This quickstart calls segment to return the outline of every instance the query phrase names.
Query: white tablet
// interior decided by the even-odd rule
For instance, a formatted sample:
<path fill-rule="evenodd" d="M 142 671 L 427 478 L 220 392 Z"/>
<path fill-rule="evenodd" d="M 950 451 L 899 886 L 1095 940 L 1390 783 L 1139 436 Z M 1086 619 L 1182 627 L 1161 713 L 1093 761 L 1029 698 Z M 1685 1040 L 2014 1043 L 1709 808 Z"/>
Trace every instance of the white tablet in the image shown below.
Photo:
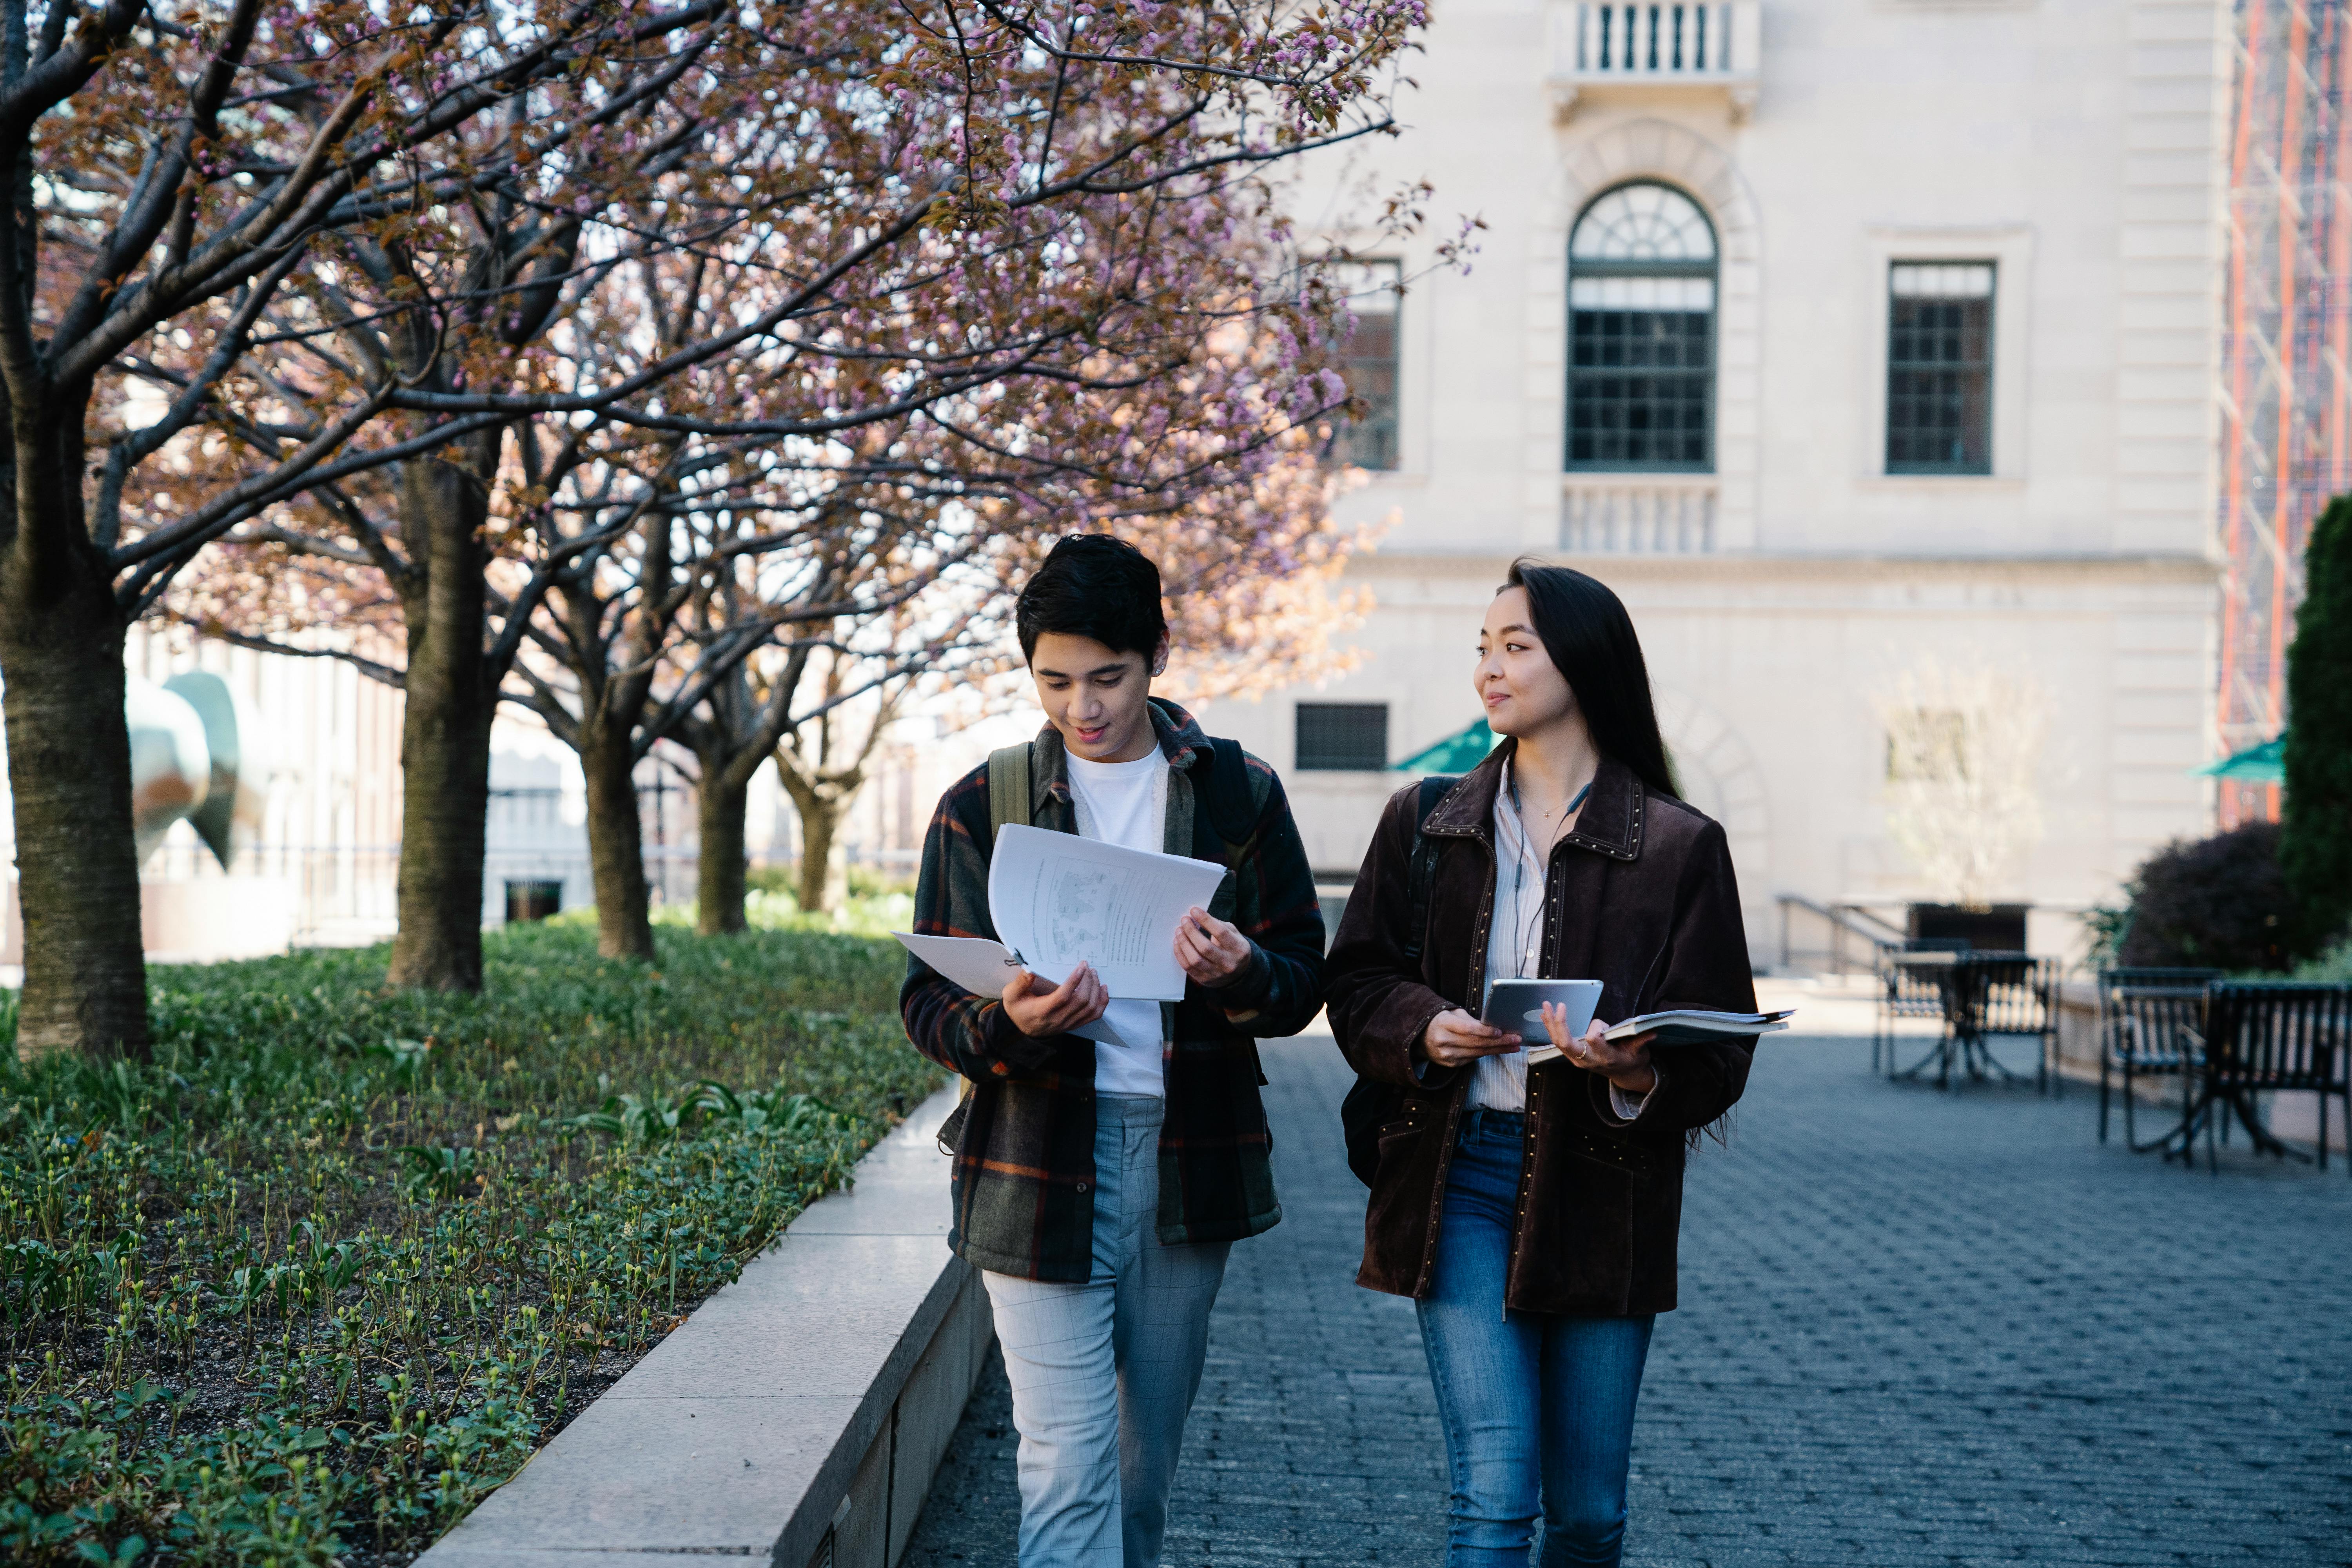
<path fill-rule="evenodd" d="M 1541 1010 L 1546 1002 L 1565 1005 L 1570 1036 L 1581 1035 L 1591 1023 L 1603 991 L 1603 983 L 1593 980 L 1531 979 L 1501 979 L 1490 984 L 1481 1020 L 1494 1026 L 1519 1034 L 1531 1044 L 1549 1046 Z"/>

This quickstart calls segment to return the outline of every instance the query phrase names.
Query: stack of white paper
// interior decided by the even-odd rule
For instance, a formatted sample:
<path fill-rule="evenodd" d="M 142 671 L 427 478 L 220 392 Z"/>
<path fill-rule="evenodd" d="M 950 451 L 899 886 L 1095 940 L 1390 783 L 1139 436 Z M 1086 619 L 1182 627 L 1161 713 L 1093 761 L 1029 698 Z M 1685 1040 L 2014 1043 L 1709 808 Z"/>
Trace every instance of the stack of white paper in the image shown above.
<path fill-rule="evenodd" d="M 892 933 L 936 972 L 977 994 L 997 995 L 1023 967 L 1057 984 L 1082 963 L 1091 963 L 1113 999 L 1179 1001 L 1184 994 L 1185 976 L 1173 951 L 1177 924 L 1192 907 L 1206 908 L 1227 870 L 1215 863 L 1113 845 L 1023 825 L 1005 825 L 997 833 L 989 878 L 989 913 L 1001 941 Z M 1113 1038 L 1100 1022 L 1073 1031 L 1100 1041 Z"/>

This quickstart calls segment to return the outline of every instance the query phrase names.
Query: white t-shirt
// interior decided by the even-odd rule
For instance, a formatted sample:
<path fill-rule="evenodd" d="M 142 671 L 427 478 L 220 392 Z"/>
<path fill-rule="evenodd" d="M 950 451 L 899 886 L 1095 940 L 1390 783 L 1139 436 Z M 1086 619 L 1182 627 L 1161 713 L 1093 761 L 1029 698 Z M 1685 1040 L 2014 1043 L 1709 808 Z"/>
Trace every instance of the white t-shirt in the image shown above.
<path fill-rule="evenodd" d="M 1087 838 L 1153 852 L 1163 852 L 1169 773 L 1164 756 L 1157 751 L 1129 763 L 1094 763 L 1066 753 L 1079 833 Z M 1160 1004 L 1153 1000 L 1111 1000 L 1104 1020 L 1119 1038 L 1119 1045 L 1097 1044 L 1095 1087 L 1098 1093 L 1164 1097 Z"/>

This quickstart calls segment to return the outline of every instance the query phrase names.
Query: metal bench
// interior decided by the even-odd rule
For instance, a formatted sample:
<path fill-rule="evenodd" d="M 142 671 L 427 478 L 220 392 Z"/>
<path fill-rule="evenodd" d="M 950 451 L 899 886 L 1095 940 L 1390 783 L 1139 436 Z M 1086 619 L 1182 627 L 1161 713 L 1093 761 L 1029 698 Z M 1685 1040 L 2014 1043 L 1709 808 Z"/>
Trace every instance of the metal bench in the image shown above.
<path fill-rule="evenodd" d="M 2146 1143 L 2137 1139 L 2134 1122 L 2137 1078 L 2170 1077 L 2180 1079 L 2183 1114 L 2190 1096 L 2194 1069 L 2201 1053 L 2204 997 L 2207 983 L 2221 978 L 2220 970 L 2188 968 L 2118 967 L 2101 970 L 2098 975 L 2099 1140 L 2107 1142 L 2111 1082 L 2120 1076 L 2124 1127 L 2127 1146 L 2138 1152 L 2168 1145 L 2178 1136 L 2178 1124 Z"/>
<path fill-rule="evenodd" d="M 2253 1098 L 2259 1093 L 2311 1092 L 2319 1098 L 2317 1163 L 2324 1171 L 2327 1155 L 2327 1101 L 2339 1099 L 2352 1108 L 2352 985 L 2214 981 L 2205 990 L 2202 1056 L 2197 1067 L 2197 1091 L 2185 1107 L 2177 1152 L 2192 1162 L 2196 1134 L 2202 1130 L 2207 1139 L 2210 1168 L 2218 1175 L 2218 1144 L 2225 1120 L 2234 1114 L 2260 1152 L 2305 1159 L 2269 1131 Z"/>
<path fill-rule="evenodd" d="M 1885 1070 L 1892 1074 L 1895 1065 L 1895 1026 L 1903 1018 L 1945 1019 L 1946 1011 L 1942 969 L 1902 962 L 1906 954 L 1959 955 L 1971 951 L 1972 943 L 1967 939 L 1914 939 L 1879 944 L 1876 969 L 1880 985 L 1873 1040 L 1873 1071 L 1879 1070 L 1883 1055 Z"/>

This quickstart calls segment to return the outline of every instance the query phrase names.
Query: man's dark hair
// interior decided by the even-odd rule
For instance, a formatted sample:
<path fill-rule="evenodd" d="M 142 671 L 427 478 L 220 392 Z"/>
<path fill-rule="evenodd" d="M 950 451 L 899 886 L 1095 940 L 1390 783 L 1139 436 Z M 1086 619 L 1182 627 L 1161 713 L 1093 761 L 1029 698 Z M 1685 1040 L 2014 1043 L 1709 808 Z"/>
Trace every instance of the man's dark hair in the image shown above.
<path fill-rule="evenodd" d="M 1087 637 L 1117 652 L 1138 651 L 1150 661 L 1167 633 L 1158 567 L 1136 547 L 1108 534 L 1075 534 L 1060 540 L 1021 592 L 1016 605 L 1016 630 L 1024 660 L 1031 658 L 1039 636 L 1048 633 Z"/>

